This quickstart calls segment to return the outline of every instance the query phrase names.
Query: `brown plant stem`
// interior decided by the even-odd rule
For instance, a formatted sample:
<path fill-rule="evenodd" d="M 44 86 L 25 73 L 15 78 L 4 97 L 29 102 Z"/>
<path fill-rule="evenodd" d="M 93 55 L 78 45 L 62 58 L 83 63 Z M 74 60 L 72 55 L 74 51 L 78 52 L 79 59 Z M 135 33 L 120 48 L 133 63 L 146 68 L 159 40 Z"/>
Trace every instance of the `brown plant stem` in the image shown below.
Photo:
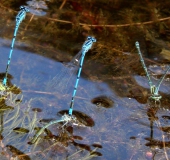
<path fill-rule="evenodd" d="M 28 23 L 25 28 L 25 30 L 27 30 L 27 26 L 28 27 L 30 23 L 33 19 L 35 15 L 33 13 Z"/>
<path fill-rule="evenodd" d="M 63 1 L 60 7 L 59 8 L 60 11 L 64 6 L 67 0 L 63 0 Z"/>
<path fill-rule="evenodd" d="M 121 24 L 113 25 L 115 24 L 111 25 L 103 24 L 94 25 L 92 24 L 78 23 L 78 25 L 83 26 L 94 27 L 98 27 L 113 28 L 126 27 L 130 26 L 134 26 L 145 25 L 159 22 L 163 21 L 170 20 L 170 17 L 164 17 L 166 18 L 162 18 L 155 20 L 157 21 L 153 21 L 139 22 L 135 23 Z M 71 24 L 74 25 L 74 23 L 70 21 L 58 19 L 46 17 L 46 19 L 58 22 Z M 1 4 L 0 3 L 0 7 L 11 10 L 12 11 L 17 12 L 13 10 L 6 7 Z M 67 0 L 64 0 L 60 7 L 59 8 L 59 9 L 63 7 Z"/>
<path fill-rule="evenodd" d="M 162 21 L 165 21 L 170 19 L 170 17 L 165 17 L 167 18 L 161 18 L 156 21 L 139 22 L 135 23 L 127 24 L 110 25 L 101 24 L 97 25 L 89 24 L 81 23 L 77 23 L 81 26 L 96 27 L 105 27 L 110 28 L 108 27 L 113 28 L 125 27 L 132 26 L 145 25 L 155 23 Z M 47 17 L 47 19 L 52 20 L 58 22 L 72 24 L 74 25 L 74 23 L 70 21 L 63 20 L 51 18 Z"/>

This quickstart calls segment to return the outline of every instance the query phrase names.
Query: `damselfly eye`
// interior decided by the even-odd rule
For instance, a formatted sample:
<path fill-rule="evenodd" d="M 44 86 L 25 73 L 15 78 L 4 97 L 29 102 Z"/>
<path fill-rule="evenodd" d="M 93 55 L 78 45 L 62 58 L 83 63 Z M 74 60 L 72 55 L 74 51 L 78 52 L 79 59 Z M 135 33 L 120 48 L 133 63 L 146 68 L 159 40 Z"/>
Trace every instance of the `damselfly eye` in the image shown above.
<path fill-rule="evenodd" d="M 26 7 L 25 6 L 25 11 L 28 12 L 29 12 L 29 9 Z"/>
<path fill-rule="evenodd" d="M 91 40 L 93 38 L 89 36 L 88 35 L 87 40 Z"/>
<path fill-rule="evenodd" d="M 22 6 L 21 5 L 20 9 L 26 11 L 24 12 L 29 12 L 29 11 L 28 7 Z"/>
<path fill-rule="evenodd" d="M 96 42 L 96 39 L 94 38 L 91 39 L 93 40 L 91 41 Z"/>
<path fill-rule="evenodd" d="M 20 6 L 20 9 L 26 8 L 24 6 Z"/>

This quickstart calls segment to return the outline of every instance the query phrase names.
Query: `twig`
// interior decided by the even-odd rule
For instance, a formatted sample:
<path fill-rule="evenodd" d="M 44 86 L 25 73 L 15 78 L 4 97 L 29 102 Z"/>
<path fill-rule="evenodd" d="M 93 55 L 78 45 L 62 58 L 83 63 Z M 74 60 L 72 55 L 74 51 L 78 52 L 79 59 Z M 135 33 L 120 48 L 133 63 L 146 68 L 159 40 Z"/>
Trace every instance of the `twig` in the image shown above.
<path fill-rule="evenodd" d="M 126 27 L 130 26 L 134 26 L 145 25 L 155 23 L 162 21 L 170 20 L 170 17 L 165 17 L 167 18 L 161 18 L 156 20 L 158 21 L 151 21 L 141 22 L 133 23 L 129 24 L 131 23 L 125 24 L 119 24 L 115 25 L 117 24 L 114 25 L 110 24 L 112 25 L 102 24 L 94 25 L 92 24 L 78 23 L 80 26 L 84 26 L 95 27 L 100 27 L 113 28 Z M 45 17 L 46 19 L 58 22 L 71 24 L 74 25 L 74 24 L 73 22 L 64 20 L 51 18 L 47 17 Z M 0 7 L 11 10 L 12 11 L 17 12 L 13 10 L 6 7 L 1 4 L 0 3 Z M 66 0 L 64 0 L 59 9 L 63 7 L 63 6 L 66 2 Z"/>
<path fill-rule="evenodd" d="M 161 18 L 156 21 L 139 22 L 135 23 L 127 24 L 110 25 L 101 24 L 97 25 L 89 24 L 81 23 L 77 23 L 81 26 L 85 26 L 94 27 L 101 27 L 114 28 L 125 27 L 132 26 L 145 25 L 154 23 L 162 21 L 165 21 L 170 19 L 170 17 L 165 17 L 167 18 Z M 52 20 L 57 22 L 66 23 L 74 25 L 74 23 L 70 21 L 63 20 L 51 18 L 46 17 L 48 18 L 46 19 Z"/>
<path fill-rule="evenodd" d="M 35 15 L 33 13 L 28 23 L 25 28 L 25 30 L 27 30 L 27 26 L 28 27 L 30 23 L 33 19 Z"/>
<path fill-rule="evenodd" d="M 59 6 L 59 10 L 61 10 L 65 4 L 67 0 L 63 0 L 63 1 L 60 7 Z"/>

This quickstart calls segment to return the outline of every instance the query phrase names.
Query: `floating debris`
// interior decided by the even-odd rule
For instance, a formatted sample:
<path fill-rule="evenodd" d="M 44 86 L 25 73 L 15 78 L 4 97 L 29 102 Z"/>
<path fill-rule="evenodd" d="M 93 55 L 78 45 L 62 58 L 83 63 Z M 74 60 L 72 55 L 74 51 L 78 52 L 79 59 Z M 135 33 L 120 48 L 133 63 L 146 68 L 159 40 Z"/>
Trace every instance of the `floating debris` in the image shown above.
<path fill-rule="evenodd" d="M 10 150 L 14 157 L 17 157 L 18 160 L 31 160 L 31 158 L 27 155 L 22 152 L 13 146 L 11 145 L 6 145 L 6 147 Z"/>
<path fill-rule="evenodd" d="M 136 140 L 136 137 L 135 136 L 131 136 L 130 139 L 135 140 Z"/>
<path fill-rule="evenodd" d="M 42 119 L 38 122 L 43 123 L 48 123 L 55 120 L 56 119 L 51 118 L 49 119 Z"/>
<path fill-rule="evenodd" d="M 78 140 L 82 140 L 84 139 L 80 136 L 75 136 L 75 135 L 71 137 L 74 139 Z"/>
<path fill-rule="evenodd" d="M 165 126 L 164 127 L 160 127 L 158 128 L 164 132 L 169 133 L 170 133 L 170 127 Z"/>
<path fill-rule="evenodd" d="M 98 97 L 97 97 L 91 100 L 91 102 L 97 106 L 98 107 L 110 108 L 113 107 L 114 102 L 108 97 L 104 96 L 100 96 Z"/>
<path fill-rule="evenodd" d="M 42 109 L 38 108 L 33 108 L 32 111 L 37 112 L 42 112 Z"/>
<path fill-rule="evenodd" d="M 170 120 L 170 116 L 163 115 L 162 118 L 168 120 Z"/>
<path fill-rule="evenodd" d="M 74 141 L 73 140 L 73 145 L 77 147 L 79 147 L 88 151 L 91 151 L 91 149 L 89 145 L 85 144 L 80 144 Z"/>
<path fill-rule="evenodd" d="M 102 156 L 102 154 L 101 153 L 96 151 L 92 151 L 90 154 L 90 155 L 97 156 Z"/>
<path fill-rule="evenodd" d="M 17 99 L 16 98 L 15 103 L 21 103 L 23 101 L 21 99 Z"/>
<path fill-rule="evenodd" d="M 151 147 L 152 148 L 158 149 L 156 148 L 158 148 L 162 149 L 164 146 L 165 144 L 165 148 L 166 147 L 170 148 L 170 141 L 165 141 L 165 142 L 158 140 L 157 140 L 150 138 L 146 137 L 148 138 L 145 138 L 145 140 L 150 141 L 144 145 Z"/>
<path fill-rule="evenodd" d="M 13 110 L 15 108 L 11 106 L 3 106 L 1 107 L 0 108 L 0 112 L 3 112 L 9 110 Z"/>
<path fill-rule="evenodd" d="M 6 105 L 5 99 L 0 99 L 0 112 L 3 112 L 9 110 L 13 110 L 14 108 L 14 107 Z"/>
<path fill-rule="evenodd" d="M 97 143 L 92 144 L 93 147 L 102 148 L 102 145 Z"/>
<path fill-rule="evenodd" d="M 29 130 L 21 127 L 16 127 L 18 128 L 14 128 L 13 131 L 15 131 L 17 133 L 23 133 L 21 134 L 29 133 Z"/>
<path fill-rule="evenodd" d="M 77 119 L 79 124 L 81 125 L 79 126 L 87 126 L 91 127 L 94 126 L 95 123 L 94 123 L 93 119 L 89 116 L 85 114 L 82 112 L 74 110 L 73 113 L 73 114 L 76 118 Z M 63 115 L 68 113 L 68 110 L 63 110 L 61 111 L 60 111 L 56 114 Z"/>

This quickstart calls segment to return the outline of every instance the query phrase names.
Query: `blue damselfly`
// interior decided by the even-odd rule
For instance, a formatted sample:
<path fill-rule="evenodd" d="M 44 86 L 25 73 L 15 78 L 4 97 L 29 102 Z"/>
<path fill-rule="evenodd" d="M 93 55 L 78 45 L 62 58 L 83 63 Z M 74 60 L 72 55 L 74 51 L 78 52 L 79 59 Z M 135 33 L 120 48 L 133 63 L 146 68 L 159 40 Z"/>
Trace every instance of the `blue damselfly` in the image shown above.
<path fill-rule="evenodd" d="M 140 55 L 140 60 L 145 71 L 147 78 L 148 78 L 148 82 L 150 87 L 151 96 L 150 98 L 156 101 L 159 101 L 162 97 L 162 96 L 158 94 L 159 90 L 161 84 L 164 79 L 170 68 L 170 64 L 167 69 L 158 82 L 157 85 L 154 85 L 150 77 L 150 75 L 148 71 L 143 58 L 142 55 L 140 48 L 139 42 L 136 42 L 135 44 L 138 51 L 139 57 Z"/>
<path fill-rule="evenodd" d="M 54 124 L 56 124 L 62 122 L 63 122 L 62 128 L 68 124 L 69 123 L 75 124 L 79 124 L 79 122 L 77 118 L 73 115 L 72 114 L 73 110 L 74 100 L 76 93 L 78 85 L 81 72 L 84 59 L 86 53 L 92 46 L 93 42 L 96 42 L 96 39 L 92 37 L 88 37 L 86 41 L 84 43 L 80 52 L 75 56 L 71 62 L 67 64 L 68 66 L 66 67 L 72 67 L 80 65 L 79 66 L 79 67 L 77 75 L 76 82 L 74 88 L 71 102 L 70 107 L 68 113 L 70 114 L 66 114 L 66 113 L 60 118 L 62 119 L 52 121 L 50 122 L 42 128 L 38 132 L 33 138 L 30 142 L 30 144 L 32 144 L 36 142 L 41 133 L 48 127 Z"/>
<path fill-rule="evenodd" d="M 13 39 L 12 40 L 10 53 L 9 55 L 7 64 L 6 69 L 5 76 L 3 80 L 3 84 L 6 88 L 7 80 L 7 79 L 9 67 L 10 64 L 13 51 L 15 40 L 19 26 L 21 22 L 22 22 L 26 15 L 26 12 L 29 12 L 29 9 L 27 7 L 23 6 L 22 7 L 21 5 L 20 10 L 17 15 L 16 18 L 16 25 L 14 31 Z"/>
<path fill-rule="evenodd" d="M 81 55 L 81 58 L 78 71 L 77 76 L 76 82 L 74 88 L 71 101 L 69 111 L 69 115 L 72 116 L 72 111 L 73 109 L 75 96 L 76 94 L 79 81 L 81 72 L 84 59 L 86 52 L 88 52 L 89 49 L 91 49 L 93 43 L 96 42 L 96 39 L 92 37 L 89 36 L 85 42 L 84 43 L 82 47 L 82 50 L 80 51 Z"/>

